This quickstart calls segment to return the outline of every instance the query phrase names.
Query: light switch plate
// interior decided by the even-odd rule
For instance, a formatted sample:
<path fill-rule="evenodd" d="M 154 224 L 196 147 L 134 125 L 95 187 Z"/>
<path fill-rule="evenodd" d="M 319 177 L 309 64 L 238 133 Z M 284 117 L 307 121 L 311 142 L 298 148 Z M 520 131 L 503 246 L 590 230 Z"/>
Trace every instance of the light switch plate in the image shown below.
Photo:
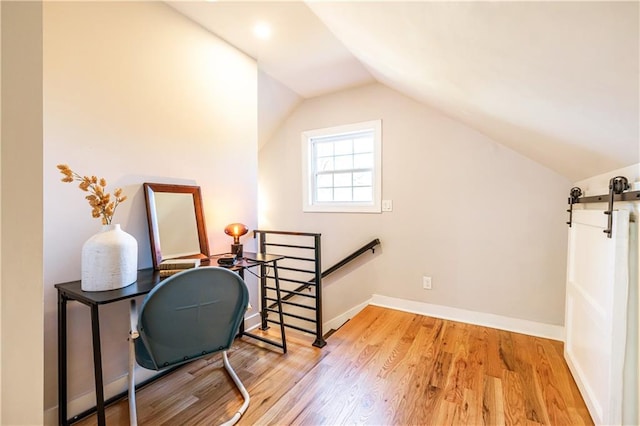
<path fill-rule="evenodd" d="M 393 209 L 393 205 L 392 200 L 382 200 L 382 211 L 385 212 L 391 212 Z"/>
<path fill-rule="evenodd" d="M 425 276 L 423 276 L 423 289 L 430 290 L 432 289 L 432 281 L 431 277 Z"/>

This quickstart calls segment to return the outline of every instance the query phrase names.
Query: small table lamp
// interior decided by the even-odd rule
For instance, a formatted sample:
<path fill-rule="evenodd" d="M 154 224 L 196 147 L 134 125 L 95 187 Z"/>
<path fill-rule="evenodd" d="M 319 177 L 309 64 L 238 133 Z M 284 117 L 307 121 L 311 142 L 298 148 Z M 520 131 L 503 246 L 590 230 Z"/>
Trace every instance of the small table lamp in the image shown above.
<path fill-rule="evenodd" d="M 240 236 L 244 235 L 248 232 L 248 228 L 244 224 L 240 223 L 232 223 L 225 227 L 224 232 L 228 235 L 233 236 L 234 240 L 231 246 L 231 253 L 236 255 L 238 257 L 243 257 L 243 246 L 240 242 Z"/>

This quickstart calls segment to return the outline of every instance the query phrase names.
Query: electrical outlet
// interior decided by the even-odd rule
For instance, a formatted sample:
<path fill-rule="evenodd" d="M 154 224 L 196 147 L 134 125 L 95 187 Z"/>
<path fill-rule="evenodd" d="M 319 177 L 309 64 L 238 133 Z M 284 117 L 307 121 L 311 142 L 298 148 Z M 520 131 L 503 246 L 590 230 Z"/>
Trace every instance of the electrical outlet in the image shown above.
<path fill-rule="evenodd" d="M 432 282 L 431 277 L 425 276 L 423 276 L 423 289 L 427 289 L 428 290 L 432 289 Z"/>

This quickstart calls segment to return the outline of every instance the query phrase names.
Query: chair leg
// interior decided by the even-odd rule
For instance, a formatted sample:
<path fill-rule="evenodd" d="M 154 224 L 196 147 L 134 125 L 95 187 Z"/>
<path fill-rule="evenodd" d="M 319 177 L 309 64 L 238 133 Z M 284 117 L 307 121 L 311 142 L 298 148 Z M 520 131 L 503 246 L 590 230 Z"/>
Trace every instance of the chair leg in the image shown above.
<path fill-rule="evenodd" d="M 250 397 L 248 392 L 243 384 L 237 375 L 229 362 L 228 358 L 227 351 L 222 351 L 224 366 L 227 372 L 232 379 L 242 395 L 244 399 L 243 403 L 239 410 L 235 413 L 233 417 L 221 426 L 228 426 L 233 425 L 238 422 L 240 418 L 244 413 L 249 405 Z"/>

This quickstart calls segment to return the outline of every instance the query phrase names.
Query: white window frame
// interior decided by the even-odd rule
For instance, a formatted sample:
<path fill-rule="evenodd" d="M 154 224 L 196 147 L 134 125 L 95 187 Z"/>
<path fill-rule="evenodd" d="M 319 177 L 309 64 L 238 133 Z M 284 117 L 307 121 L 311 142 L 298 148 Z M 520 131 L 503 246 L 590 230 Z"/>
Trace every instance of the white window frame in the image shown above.
<path fill-rule="evenodd" d="M 357 213 L 381 213 L 382 175 L 381 163 L 382 153 L 382 119 L 306 131 L 302 132 L 302 188 L 303 212 L 334 212 Z M 362 132 L 362 131 L 373 130 L 374 136 L 374 161 L 372 182 L 373 200 L 369 202 L 315 202 L 314 197 L 315 192 L 313 186 L 315 181 L 314 176 L 312 138 L 337 136 L 343 134 Z"/>

